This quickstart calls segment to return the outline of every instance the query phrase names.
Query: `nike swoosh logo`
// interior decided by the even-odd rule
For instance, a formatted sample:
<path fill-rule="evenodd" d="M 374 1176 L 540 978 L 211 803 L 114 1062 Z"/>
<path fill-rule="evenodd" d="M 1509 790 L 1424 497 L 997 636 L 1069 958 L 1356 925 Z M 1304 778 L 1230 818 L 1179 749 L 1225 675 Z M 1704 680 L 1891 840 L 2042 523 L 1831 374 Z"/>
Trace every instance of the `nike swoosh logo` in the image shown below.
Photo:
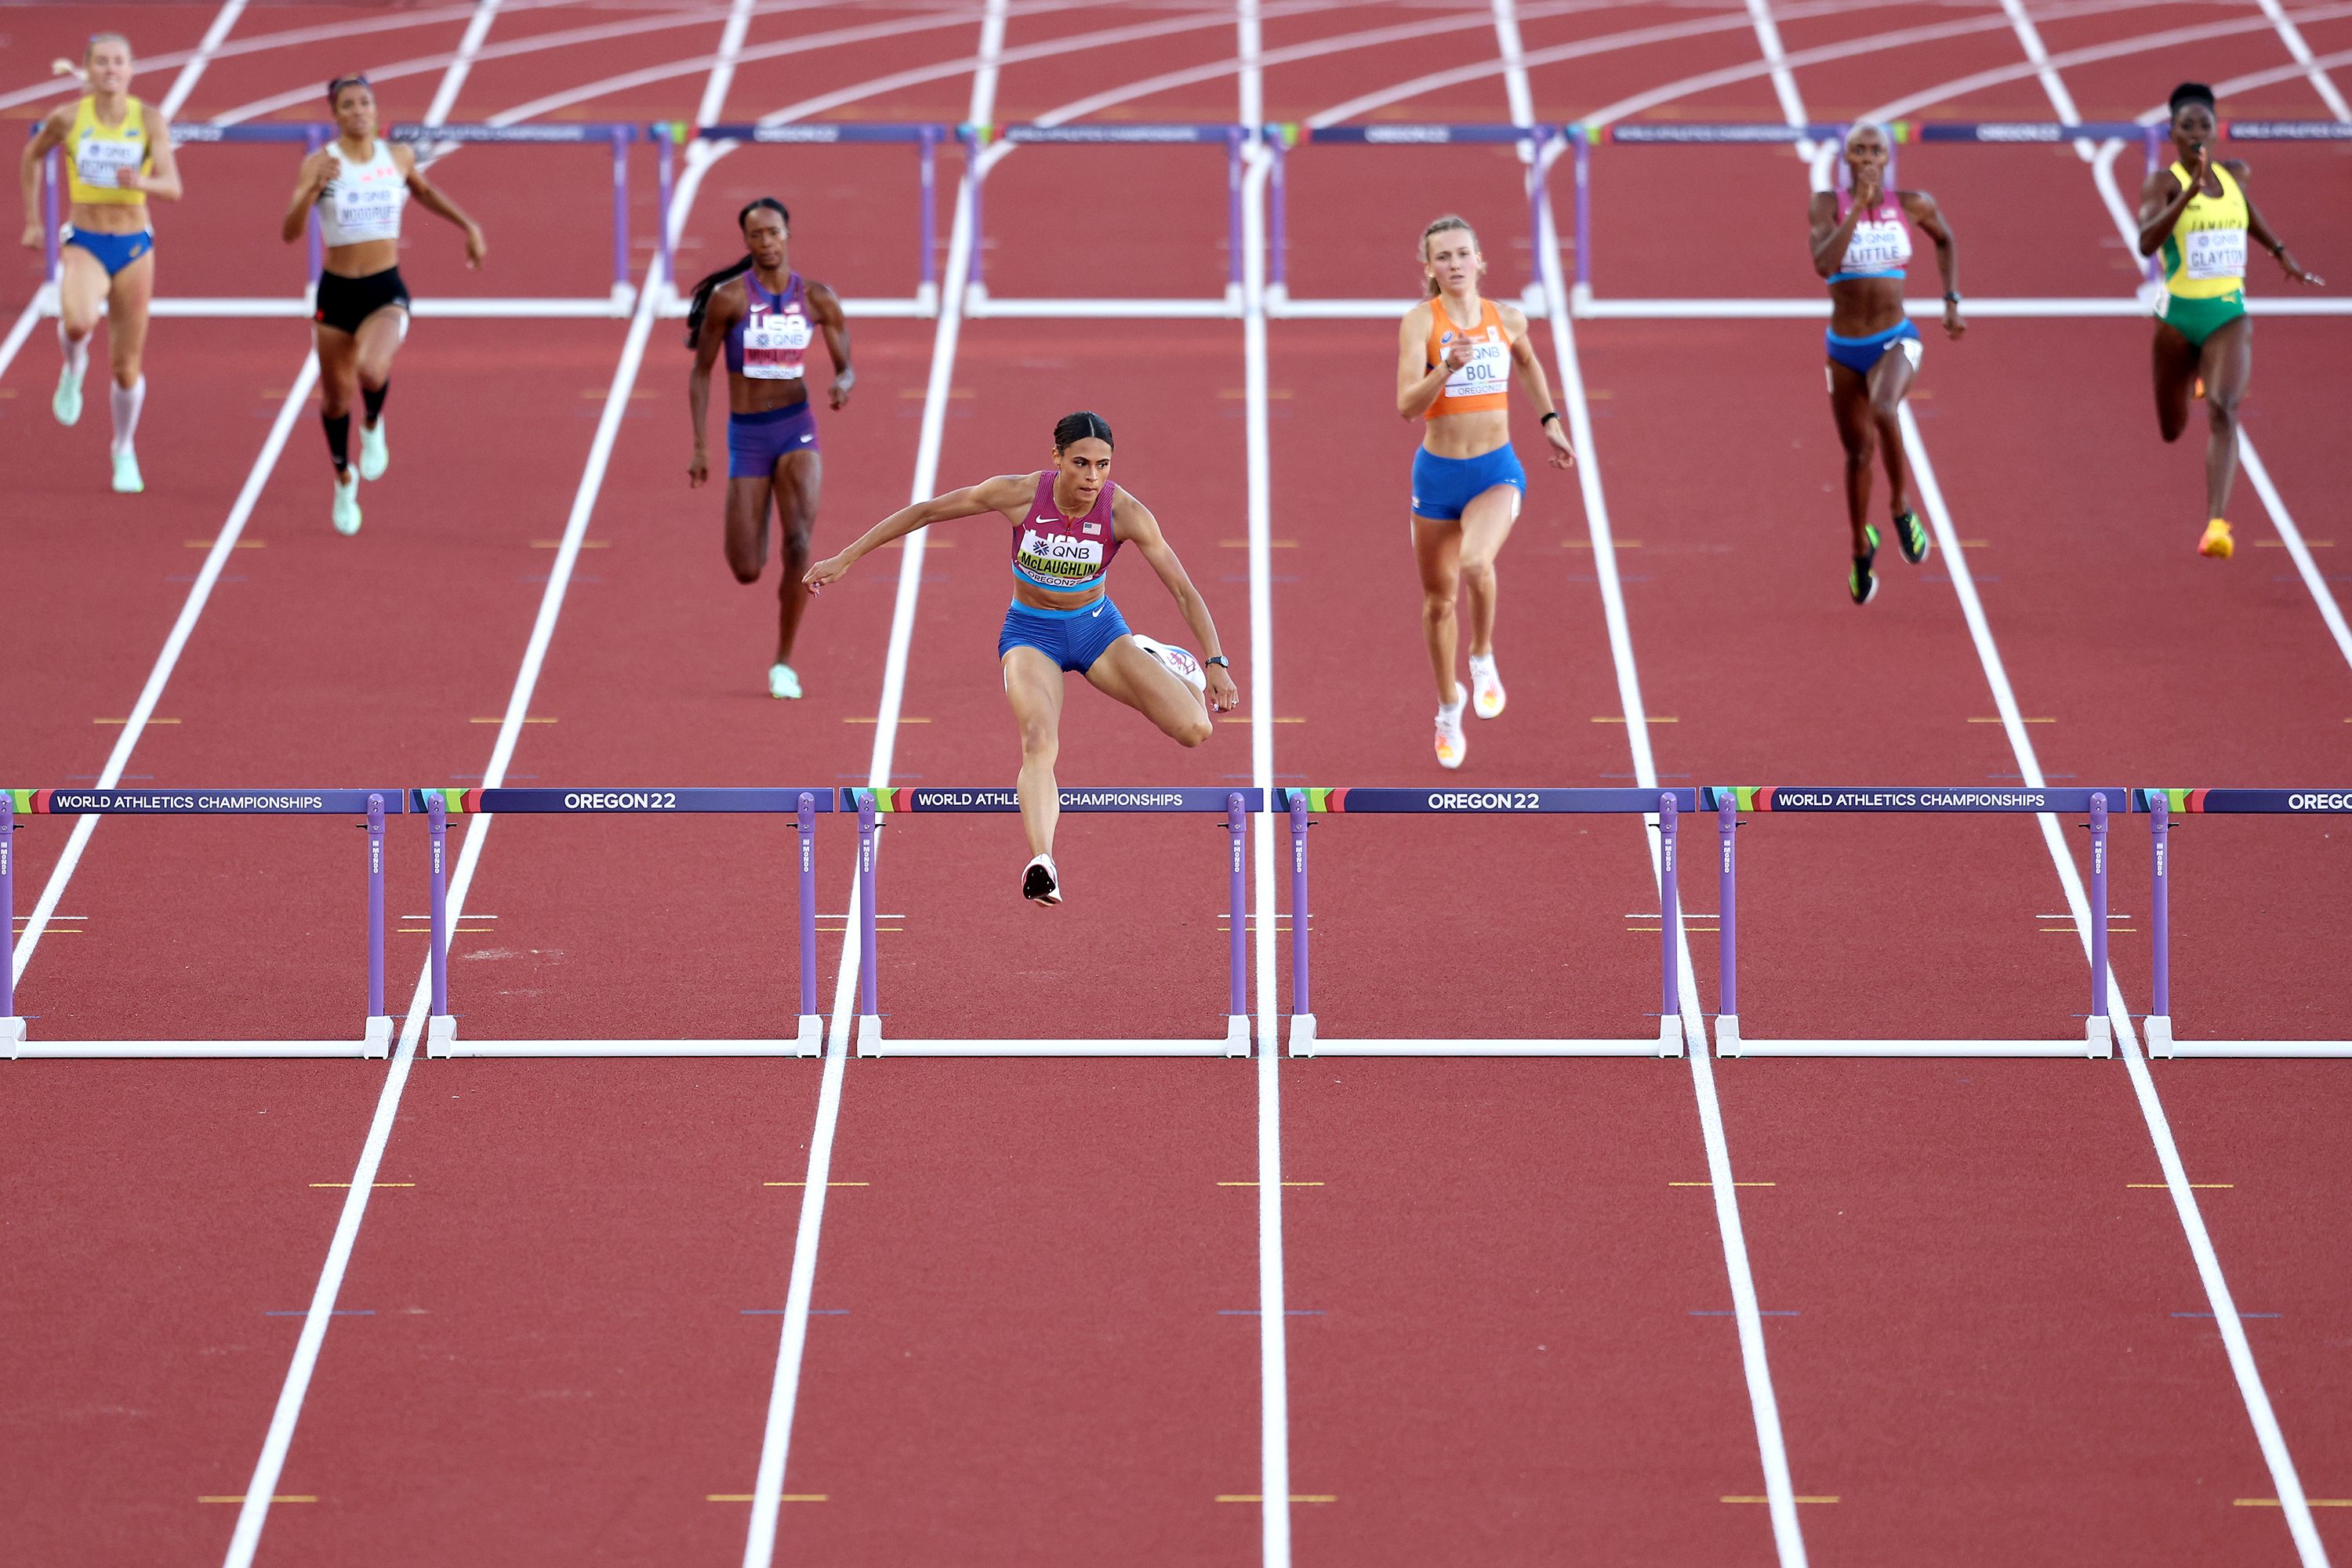
<path fill-rule="evenodd" d="M 801 442 L 804 444 L 813 441 L 814 437 L 812 434 L 805 434 L 800 437 Z"/>
<path fill-rule="evenodd" d="M 1090 614 L 1090 618 L 1094 618 L 1098 617 L 1101 613 L 1101 608 L 1098 605 Z"/>

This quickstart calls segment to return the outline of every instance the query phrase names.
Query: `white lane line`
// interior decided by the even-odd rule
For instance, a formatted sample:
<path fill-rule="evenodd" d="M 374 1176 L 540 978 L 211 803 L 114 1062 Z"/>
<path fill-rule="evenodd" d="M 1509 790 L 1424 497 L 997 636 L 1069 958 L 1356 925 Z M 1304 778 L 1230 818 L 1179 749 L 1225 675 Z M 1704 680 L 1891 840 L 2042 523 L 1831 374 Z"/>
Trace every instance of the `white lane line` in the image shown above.
<path fill-rule="evenodd" d="M 1244 193 L 1244 316 L 1250 632 L 1252 778 L 1269 806 L 1257 816 L 1253 848 L 1256 1030 L 1261 1561 L 1265 1568 L 1288 1568 L 1292 1559 L 1292 1489 L 1289 1442 L 1280 1092 L 1282 1046 L 1277 1013 L 1276 928 L 1277 843 L 1286 836 L 1287 818 L 1274 812 L 1274 638 L 1272 631 L 1270 359 L 1266 310 L 1266 193 L 1273 156 L 1253 131 Z M 1263 23 L 1258 0 L 1238 0 L 1239 105 L 1244 124 L 1261 126 L 1263 116 Z"/>
<path fill-rule="evenodd" d="M 444 74 L 425 117 L 425 124 L 436 125 L 446 122 L 450 117 L 477 56 L 498 13 L 501 0 L 482 0 L 471 17 L 466 33 L 462 36 L 456 58 Z"/>
<path fill-rule="evenodd" d="M 430 1004 L 430 963 L 420 969 L 398 1042 L 250 1480 L 223 1568 L 250 1568 L 261 1537 L 390 1136 Z M 606 395 L 599 423 L 483 780 L 486 788 L 503 784 L 547 651 L 656 316 L 659 289 L 644 289 Z M 450 880 L 447 903 L 452 924 L 459 923 L 492 816 L 472 816 Z M 699 176 L 691 163 L 665 218 L 675 233 L 691 201 Z M 658 251 L 648 278 L 658 277 Z M 735 0 L 747 10 L 753 0 Z"/>
<path fill-rule="evenodd" d="M 1769 71 L 1786 124 L 1801 129 L 1806 123 L 1806 109 L 1800 96 L 1769 0 L 1746 0 L 1764 63 Z M 1797 154 L 1810 162 L 1816 154 L 1815 145 L 1808 137 L 1796 144 Z"/>
<path fill-rule="evenodd" d="M 2109 1013 L 2130 1080 L 2242 1395 L 2303 1568 L 2326 1568 L 2327 1561 L 2302 1484 L 2258 1371 L 2252 1352 L 2139 1043 L 2126 997 L 2111 968 L 2108 977 Z M 1976 647 L 2024 784 L 2038 789 L 2045 781 L 1974 585 L 1972 575 L 1916 423 L 1906 405 L 1899 411 L 1906 450 Z M 2042 834 L 2088 957 L 2092 916 L 2079 873 L 2053 815 L 2039 815 Z"/>
<path fill-rule="evenodd" d="M 860 945 L 856 936 L 862 903 L 857 877 L 852 875 L 828 1038 L 795 1235 L 778 1353 L 767 1409 L 742 1561 L 745 1568 L 768 1568 L 772 1562 L 803 1368 L 832 1156 L 856 1026 Z M 974 248 L 971 180 L 960 181 L 910 490 L 910 503 L 935 494 L 962 317 L 963 285 Z M 920 530 L 904 538 L 868 779 L 871 787 L 887 784 L 895 756 L 928 534 Z M 974 76 L 967 116 L 977 124 L 992 117 L 1003 50 L 1008 0 L 987 0 L 977 52 L 965 64 Z"/>
<path fill-rule="evenodd" d="M 2252 482 L 2331 635 L 2347 665 L 2352 665 L 2352 632 L 2340 607 L 2242 423 L 2240 429 L 2240 458 L 2248 479 Z"/>
<path fill-rule="evenodd" d="M 2053 66 L 2036 26 L 2021 0 L 2001 0 L 2001 7 L 2062 123 L 2081 123 L 2078 108 Z M 2077 138 L 2074 144 L 2078 156 L 2087 161 L 2093 151 L 2088 140 Z"/>
<path fill-rule="evenodd" d="M 2311 49 L 2294 21 L 2286 15 L 2278 0 L 2256 0 L 2263 15 L 2269 18 L 2289 51 L 2332 114 L 2338 121 L 2352 121 L 2352 109 Z"/>

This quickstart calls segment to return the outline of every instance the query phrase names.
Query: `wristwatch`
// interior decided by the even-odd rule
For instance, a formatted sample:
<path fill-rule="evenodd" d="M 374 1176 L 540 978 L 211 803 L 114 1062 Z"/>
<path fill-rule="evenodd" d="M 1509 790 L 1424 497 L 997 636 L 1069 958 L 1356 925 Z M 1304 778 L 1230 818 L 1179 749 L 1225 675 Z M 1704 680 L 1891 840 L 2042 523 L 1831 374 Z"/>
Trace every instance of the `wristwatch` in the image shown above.
<path fill-rule="evenodd" d="M 1947 304 L 1956 305 L 1961 302 L 1961 297 L 1958 292 L 1948 291 L 1943 294 L 1942 298 Z"/>
<path fill-rule="evenodd" d="M 1213 665 L 1229 668 L 1229 662 L 1225 656 L 1217 655 L 1210 657 L 1202 662 L 1207 665 Z"/>

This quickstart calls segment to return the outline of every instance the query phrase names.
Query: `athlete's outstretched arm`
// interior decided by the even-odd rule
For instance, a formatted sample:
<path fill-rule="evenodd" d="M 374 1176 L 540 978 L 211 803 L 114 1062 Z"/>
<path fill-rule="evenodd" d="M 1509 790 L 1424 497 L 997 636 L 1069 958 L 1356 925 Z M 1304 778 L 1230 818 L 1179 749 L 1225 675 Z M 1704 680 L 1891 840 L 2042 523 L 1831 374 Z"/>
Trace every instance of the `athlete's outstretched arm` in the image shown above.
<path fill-rule="evenodd" d="M 1211 712 L 1237 710 L 1242 698 L 1227 667 L 1206 662 L 1223 655 L 1211 612 L 1149 509 L 1123 489 L 1114 497 L 1114 531 L 1118 539 L 1139 550 L 1169 591 L 1201 647 Z"/>
<path fill-rule="evenodd" d="M 1517 307 L 1497 306 L 1505 331 L 1510 340 L 1510 353 L 1520 384 L 1538 411 L 1538 427 L 1549 444 L 1551 465 L 1562 468 L 1574 466 L 1574 452 L 1553 403 L 1545 372 L 1529 339 L 1528 319 Z"/>
<path fill-rule="evenodd" d="M 464 234 L 468 268 L 478 268 L 487 254 L 487 244 L 479 226 L 443 193 L 428 180 L 411 150 L 396 145 L 394 150 L 394 160 L 401 165 L 408 191 L 421 206 L 459 227 Z"/>
<path fill-rule="evenodd" d="M 839 553 L 812 564 L 803 580 L 814 592 L 842 578 L 860 557 L 930 523 L 990 513 L 1011 514 L 1026 507 L 1037 479 L 1033 475 L 1002 475 L 911 505 L 881 521 Z"/>
<path fill-rule="evenodd" d="M 829 389 L 830 406 L 837 411 L 846 406 L 856 378 L 851 363 L 848 327 L 837 296 L 826 284 L 810 283 L 806 291 L 813 317 L 822 331 L 835 374 Z"/>

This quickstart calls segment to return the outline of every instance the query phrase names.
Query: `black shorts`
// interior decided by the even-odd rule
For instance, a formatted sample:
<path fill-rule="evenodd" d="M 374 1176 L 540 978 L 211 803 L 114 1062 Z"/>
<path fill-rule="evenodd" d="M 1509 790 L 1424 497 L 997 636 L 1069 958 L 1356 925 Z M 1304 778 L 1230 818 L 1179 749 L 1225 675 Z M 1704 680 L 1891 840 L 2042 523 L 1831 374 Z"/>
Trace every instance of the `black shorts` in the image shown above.
<path fill-rule="evenodd" d="M 362 322 L 376 310 L 394 304 L 407 310 L 411 299 L 396 266 L 359 279 L 322 272 L 318 281 L 314 321 L 355 335 Z"/>

